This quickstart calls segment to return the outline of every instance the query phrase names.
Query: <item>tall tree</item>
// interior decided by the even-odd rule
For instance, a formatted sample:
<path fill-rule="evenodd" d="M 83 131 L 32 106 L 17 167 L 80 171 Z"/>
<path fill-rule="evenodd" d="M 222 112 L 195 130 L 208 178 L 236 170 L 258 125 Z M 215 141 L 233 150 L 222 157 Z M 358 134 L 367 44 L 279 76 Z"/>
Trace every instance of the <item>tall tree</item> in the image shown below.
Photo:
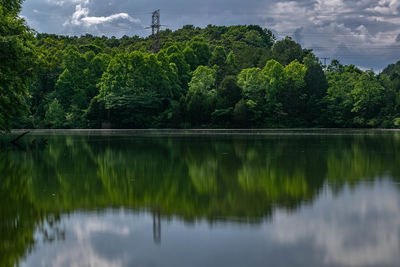
<path fill-rule="evenodd" d="M 48 107 L 48 108 L 45 115 L 45 120 L 48 126 L 52 128 L 61 128 L 65 125 L 66 115 L 62 106 L 57 99 L 54 99 Z"/>
<path fill-rule="evenodd" d="M 237 85 L 236 78 L 233 76 L 226 76 L 221 83 L 217 90 L 217 108 L 233 108 L 236 103 L 241 99 L 241 88 Z"/>
<path fill-rule="evenodd" d="M 206 66 L 200 66 L 194 71 L 192 79 L 189 84 L 189 90 L 185 100 L 186 104 L 186 108 L 187 116 L 192 125 L 194 126 L 209 122 L 211 114 L 215 107 L 215 103 L 216 93 L 215 88 L 216 74 L 215 70 L 210 68 Z"/>
<path fill-rule="evenodd" d="M 239 86 L 242 90 L 242 95 L 245 101 L 246 106 L 247 110 L 245 113 L 243 103 L 239 103 L 235 110 L 240 110 L 241 115 L 242 114 L 246 113 L 248 118 L 251 122 L 252 125 L 256 126 L 262 124 L 264 120 L 263 116 L 265 103 L 266 83 L 266 80 L 261 69 L 257 68 L 251 68 L 247 69 L 243 69 L 238 76 L 238 80 L 237 82 Z M 234 115 L 237 117 L 244 117 L 242 116 L 238 116 Z"/>
<path fill-rule="evenodd" d="M 317 57 L 311 54 L 309 54 L 304 58 L 303 62 L 307 69 L 305 75 L 304 79 L 306 84 L 304 92 L 305 96 L 303 109 L 301 115 L 307 126 L 316 126 L 314 125 L 322 126 L 321 115 L 322 111 L 325 107 L 323 99 L 327 91 L 328 85 L 324 71 L 322 66 Z"/>
<path fill-rule="evenodd" d="M 279 100 L 279 96 L 285 88 L 287 86 L 287 82 L 284 67 L 280 63 L 276 61 L 271 59 L 266 64 L 262 71 L 264 76 L 266 80 L 266 90 L 265 94 L 266 106 L 266 110 L 268 114 L 269 121 L 278 126 L 287 114 L 282 110 L 282 104 Z"/>
<path fill-rule="evenodd" d="M 189 47 L 194 51 L 195 57 L 196 58 L 199 65 L 207 66 L 209 62 L 211 55 L 210 49 L 208 43 L 206 43 L 203 39 L 199 38 L 195 38 L 189 43 Z"/>
<path fill-rule="evenodd" d="M 300 63 L 302 61 L 304 54 L 302 49 L 300 45 L 294 41 L 289 37 L 287 37 L 284 39 L 276 42 L 272 47 L 272 52 L 274 59 L 275 59 L 283 65 L 287 65 L 293 61 L 297 59 Z"/>
<path fill-rule="evenodd" d="M 227 64 L 226 63 L 227 57 L 225 49 L 221 46 L 217 46 L 212 53 L 209 63 L 210 66 L 213 67 L 216 71 L 216 82 L 217 86 L 220 84 L 223 79 L 224 75 L 225 76 Z"/>
<path fill-rule="evenodd" d="M 286 81 L 286 86 L 280 92 L 278 96 L 278 101 L 282 104 L 282 108 L 283 112 L 287 114 L 288 124 L 285 126 L 304 126 L 304 121 L 299 114 L 304 109 L 306 96 L 304 92 L 305 84 L 304 80 L 306 72 L 306 67 L 302 64 L 295 60 L 285 67 L 284 69 Z"/>
<path fill-rule="evenodd" d="M 0 131 L 9 131 L 10 127 L 10 119 L 19 114 L 26 109 L 25 98 L 27 95 L 27 80 L 31 77 L 33 69 L 35 52 L 32 44 L 33 36 L 30 29 L 25 25 L 25 21 L 18 16 L 21 8 L 22 0 L 0 0 Z"/>
<path fill-rule="evenodd" d="M 257 68 L 250 68 L 248 69 L 244 69 L 239 73 L 237 82 L 241 89 L 242 89 L 242 93 L 243 97 L 247 100 L 251 100 L 259 105 L 263 105 L 265 100 L 265 96 L 266 80 L 263 74 L 261 69 Z"/>
<path fill-rule="evenodd" d="M 375 75 L 372 71 L 367 71 L 360 76 L 353 89 L 351 93 L 354 102 L 352 111 L 355 115 L 354 119 L 354 123 L 358 126 L 365 127 L 375 127 L 380 126 L 380 122 L 378 118 L 384 104 L 383 101 L 384 99 L 385 89 L 379 82 Z"/>
<path fill-rule="evenodd" d="M 351 93 L 354 87 L 362 73 L 363 72 L 353 65 L 343 67 L 335 62 L 333 67 L 327 68 L 332 70 L 327 73 L 327 77 L 329 86 L 325 98 L 327 109 L 324 116 L 326 117 L 324 124 L 329 127 L 354 127 L 353 120 L 353 114 L 352 112 L 354 100 Z"/>

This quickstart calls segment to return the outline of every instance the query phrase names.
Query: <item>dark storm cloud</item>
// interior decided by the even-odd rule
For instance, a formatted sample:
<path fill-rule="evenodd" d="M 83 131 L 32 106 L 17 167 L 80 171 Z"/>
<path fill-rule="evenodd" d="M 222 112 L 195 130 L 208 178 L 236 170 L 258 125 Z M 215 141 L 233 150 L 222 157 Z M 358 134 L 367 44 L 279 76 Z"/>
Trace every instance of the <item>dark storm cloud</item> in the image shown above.
<path fill-rule="evenodd" d="M 306 48 L 313 49 L 318 56 L 337 57 L 344 63 L 352 63 L 365 68 L 378 70 L 399 59 L 400 49 L 395 45 L 399 43 L 400 25 L 400 0 L 303 0 L 297 1 L 261 0 L 210 0 L 198 1 L 176 0 L 165 1 L 157 0 L 153 1 L 143 0 L 132 1 L 114 0 L 25 0 L 22 13 L 30 26 L 41 32 L 75 35 L 80 35 L 86 33 L 119 37 L 125 34 L 130 36 L 134 35 L 145 36 L 151 32 L 145 27 L 151 23 L 151 11 L 161 8 L 161 23 L 172 29 L 176 29 L 188 24 L 203 27 L 209 24 L 222 25 L 247 24 L 257 24 L 270 29 L 277 33 L 277 37 L 282 38 L 288 35 L 299 41 Z M 339 51 L 344 43 L 347 51 Z"/>

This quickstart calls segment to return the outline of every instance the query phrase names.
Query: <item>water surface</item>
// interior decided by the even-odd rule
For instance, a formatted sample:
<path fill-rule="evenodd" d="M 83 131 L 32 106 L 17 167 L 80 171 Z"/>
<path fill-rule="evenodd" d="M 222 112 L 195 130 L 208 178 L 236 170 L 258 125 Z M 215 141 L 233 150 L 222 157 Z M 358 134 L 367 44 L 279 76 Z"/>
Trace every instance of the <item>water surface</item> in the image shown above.
<path fill-rule="evenodd" d="M 210 131 L 105 131 L 33 132 L 22 139 L 18 147 L 2 144 L 0 150 L 0 266 L 258 266 L 400 266 L 400 133 L 396 131 L 342 131 L 338 130 Z"/>

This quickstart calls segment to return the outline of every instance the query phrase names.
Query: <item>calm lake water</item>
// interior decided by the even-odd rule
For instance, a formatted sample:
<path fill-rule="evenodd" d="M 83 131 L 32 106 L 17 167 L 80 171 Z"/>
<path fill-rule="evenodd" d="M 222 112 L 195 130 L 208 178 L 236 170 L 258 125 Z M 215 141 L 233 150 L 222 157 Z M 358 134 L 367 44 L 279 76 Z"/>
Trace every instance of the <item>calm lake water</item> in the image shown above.
<path fill-rule="evenodd" d="M 223 266 L 400 266 L 400 131 L 342 131 L 336 130 L 281 131 L 106 131 L 34 132 L 22 138 L 19 147 L 0 144 L 0 266 L 149 266 Z M 2 136 L 3 142 L 11 136 Z"/>

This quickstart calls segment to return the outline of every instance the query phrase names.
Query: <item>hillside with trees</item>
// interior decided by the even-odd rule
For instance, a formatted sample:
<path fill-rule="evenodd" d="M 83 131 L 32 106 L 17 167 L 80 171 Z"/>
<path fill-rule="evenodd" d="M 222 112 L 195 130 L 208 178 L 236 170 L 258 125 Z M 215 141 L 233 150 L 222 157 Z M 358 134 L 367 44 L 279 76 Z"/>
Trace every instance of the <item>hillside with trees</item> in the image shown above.
<path fill-rule="evenodd" d="M 344 66 L 334 59 L 329 66 L 323 66 L 311 50 L 305 49 L 289 37 L 277 41 L 271 31 L 255 25 L 221 26 L 210 25 L 204 28 L 187 25 L 177 31 L 165 30 L 160 32 L 161 50 L 157 53 L 151 53 L 151 37 L 125 36 L 121 38 L 86 35 L 79 37 L 37 33 L 33 35 L 17 15 L 18 8 L 8 15 L 6 8 L 2 8 L 1 23 L 7 23 L 7 16 L 14 16 L 16 30 L 22 35 L 12 46 L 1 46 L 1 68 L 1 82 L 0 125 L 4 126 L 2 130 L 9 128 L 210 128 L 330 127 L 376 127 L 391 128 L 400 126 L 400 62 L 390 65 L 379 74 L 362 70 L 353 65 Z M 16 69 L 9 73 L 3 70 L 11 70 L 7 67 L 10 62 L 17 62 Z M 8 32 L 1 32 L 1 38 L 6 40 Z M 21 61 L 13 61 L 13 54 Z"/>

